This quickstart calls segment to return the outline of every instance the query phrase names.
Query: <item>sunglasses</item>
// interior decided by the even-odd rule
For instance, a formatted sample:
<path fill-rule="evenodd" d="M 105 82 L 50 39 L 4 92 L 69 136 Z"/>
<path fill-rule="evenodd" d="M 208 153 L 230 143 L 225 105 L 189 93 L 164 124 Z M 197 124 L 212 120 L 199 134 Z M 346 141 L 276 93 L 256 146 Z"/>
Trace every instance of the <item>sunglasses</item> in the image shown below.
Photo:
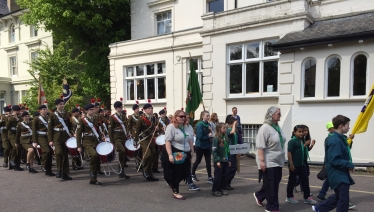
<path fill-rule="evenodd" d="M 186 118 L 186 116 L 181 116 L 183 115 L 177 117 L 181 118 Z"/>

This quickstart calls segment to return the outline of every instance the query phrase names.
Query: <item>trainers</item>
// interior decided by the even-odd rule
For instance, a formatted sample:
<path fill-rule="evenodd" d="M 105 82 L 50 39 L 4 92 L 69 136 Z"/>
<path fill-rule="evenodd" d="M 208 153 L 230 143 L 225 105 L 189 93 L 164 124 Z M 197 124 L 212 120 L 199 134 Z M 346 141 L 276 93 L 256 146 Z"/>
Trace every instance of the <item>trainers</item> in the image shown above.
<path fill-rule="evenodd" d="M 189 186 L 189 190 L 193 191 L 197 191 L 200 190 L 200 187 L 197 186 L 193 183 L 192 182 Z"/>
<path fill-rule="evenodd" d="M 213 184 L 213 178 L 211 177 L 209 177 L 207 181 L 207 183 Z"/>
<path fill-rule="evenodd" d="M 327 199 L 326 196 L 322 196 L 318 195 L 317 198 L 318 200 L 323 201 Z"/>
<path fill-rule="evenodd" d="M 191 175 L 193 181 L 199 181 L 199 179 L 195 176 L 197 175 Z"/>
<path fill-rule="evenodd" d="M 349 204 L 349 210 L 354 208 L 355 207 L 357 206 L 350 203 Z"/>
<path fill-rule="evenodd" d="M 281 212 L 279 210 L 277 211 L 274 210 L 270 211 L 265 209 L 265 212 Z"/>
<path fill-rule="evenodd" d="M 312 206 L 312 210 L 316 212 L 319 212 L 318 208 L 316 206 Z"/>
<path fill-rule="evenodd" d="M 289 198 L 286 198 L 286 202 L 288 202 L 294 204 L 299 204 L 299 201 L 298 201 L 293 197 Z"/>
<path fill-rule="evenodd" d="M 222 195 L 226 196 L 229 195 L 225 190 L 221 189 L 222 190 L 218 190 L 220 191 Z"/>
<path fill-rule="evenodd" d="M 253 193 L 253 195 L 256 201 L 256 204 L 261 207 L 263 207 L 263 203 L 260 201 L 258 199 L 255 193 Z"/>
<path fill-rule="evenodd" d="M 310 197 L 306 199 L 304 199 L 304 204 L 309 204 L 314 205 L 318 203 L 312 198 Z"/>

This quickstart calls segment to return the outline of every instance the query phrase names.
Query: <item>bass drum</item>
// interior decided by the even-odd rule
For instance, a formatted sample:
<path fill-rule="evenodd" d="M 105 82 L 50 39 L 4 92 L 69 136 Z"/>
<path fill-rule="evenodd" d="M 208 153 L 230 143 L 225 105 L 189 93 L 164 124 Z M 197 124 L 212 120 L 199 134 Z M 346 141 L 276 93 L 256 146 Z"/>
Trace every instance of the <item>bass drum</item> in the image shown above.
<path fill-rule="evenodd" d="M 70 155 L 74 157 L 78 157 L 79 155 L 78 151 L 77 150 L 77 145 L 76 138 L 74 137 L 69 138 L 66 142 L 66 145 L 69 151 Z"/>
<path fill-rule="evenodd" d="M 101 162 L 102 163 L 108 163 L 112 162 L 115 158 L 115 156 L 114 147 L 112 143 L 108 142 L 102 142 L 98 144 L 96 148 L 97 154 L 98 152 L 99 159 Z"/>
<path fill-rule="evenodd" d="M 133 158 L 136 150 L 137 150 L 141 147 L 140 146 L 139 144 L 138 147 L 135 147 L 133 144 L 134 140 L 132 138 L 130 139 L 129 139 L 125 142 L 126 154 L 128 157 Z"/>

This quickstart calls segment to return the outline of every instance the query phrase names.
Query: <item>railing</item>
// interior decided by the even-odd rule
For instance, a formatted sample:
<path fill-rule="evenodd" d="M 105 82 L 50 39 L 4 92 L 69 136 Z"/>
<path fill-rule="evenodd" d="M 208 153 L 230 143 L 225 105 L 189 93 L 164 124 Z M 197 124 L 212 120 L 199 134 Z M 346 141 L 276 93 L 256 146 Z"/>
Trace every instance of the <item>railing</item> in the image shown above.
<path fill-rule="evenodd" d="M 242 124 L 243 140 L 244 143 L 250 143 L 250 149 L 249 153 L 254 153 L 255 151 L 255 141 L 258 130 L 261 126 L 262 125 L 256 124 Z"/>

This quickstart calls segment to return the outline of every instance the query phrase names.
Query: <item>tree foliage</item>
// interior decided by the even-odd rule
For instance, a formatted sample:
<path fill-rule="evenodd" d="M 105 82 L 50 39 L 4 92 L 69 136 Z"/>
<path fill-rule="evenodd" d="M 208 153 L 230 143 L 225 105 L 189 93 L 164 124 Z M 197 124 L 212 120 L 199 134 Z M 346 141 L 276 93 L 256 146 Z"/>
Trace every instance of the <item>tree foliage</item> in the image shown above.
<path fill-rule="evenodd" d="M 51 31 L 55 43 L 64 42 L 69 43 L 68 48 L 73 49 L 78 53 L 85 52 L 78 58 L 86 64 L 81 70 L 81 75 L 80 80 L 84 94 L 100 98 L 107 102 L 110 100 L 110 84 L 109 63 L 108 56 L 110 51 L 109 44 L 128 39 L 130 38 L 131 25 L 130 12 L 130 0 L 48 0 L 16 0 L 21 8 L 26 8 L 29 10 L 21 17 L 26 24 L 41 26 L 46 30 Z"/>

